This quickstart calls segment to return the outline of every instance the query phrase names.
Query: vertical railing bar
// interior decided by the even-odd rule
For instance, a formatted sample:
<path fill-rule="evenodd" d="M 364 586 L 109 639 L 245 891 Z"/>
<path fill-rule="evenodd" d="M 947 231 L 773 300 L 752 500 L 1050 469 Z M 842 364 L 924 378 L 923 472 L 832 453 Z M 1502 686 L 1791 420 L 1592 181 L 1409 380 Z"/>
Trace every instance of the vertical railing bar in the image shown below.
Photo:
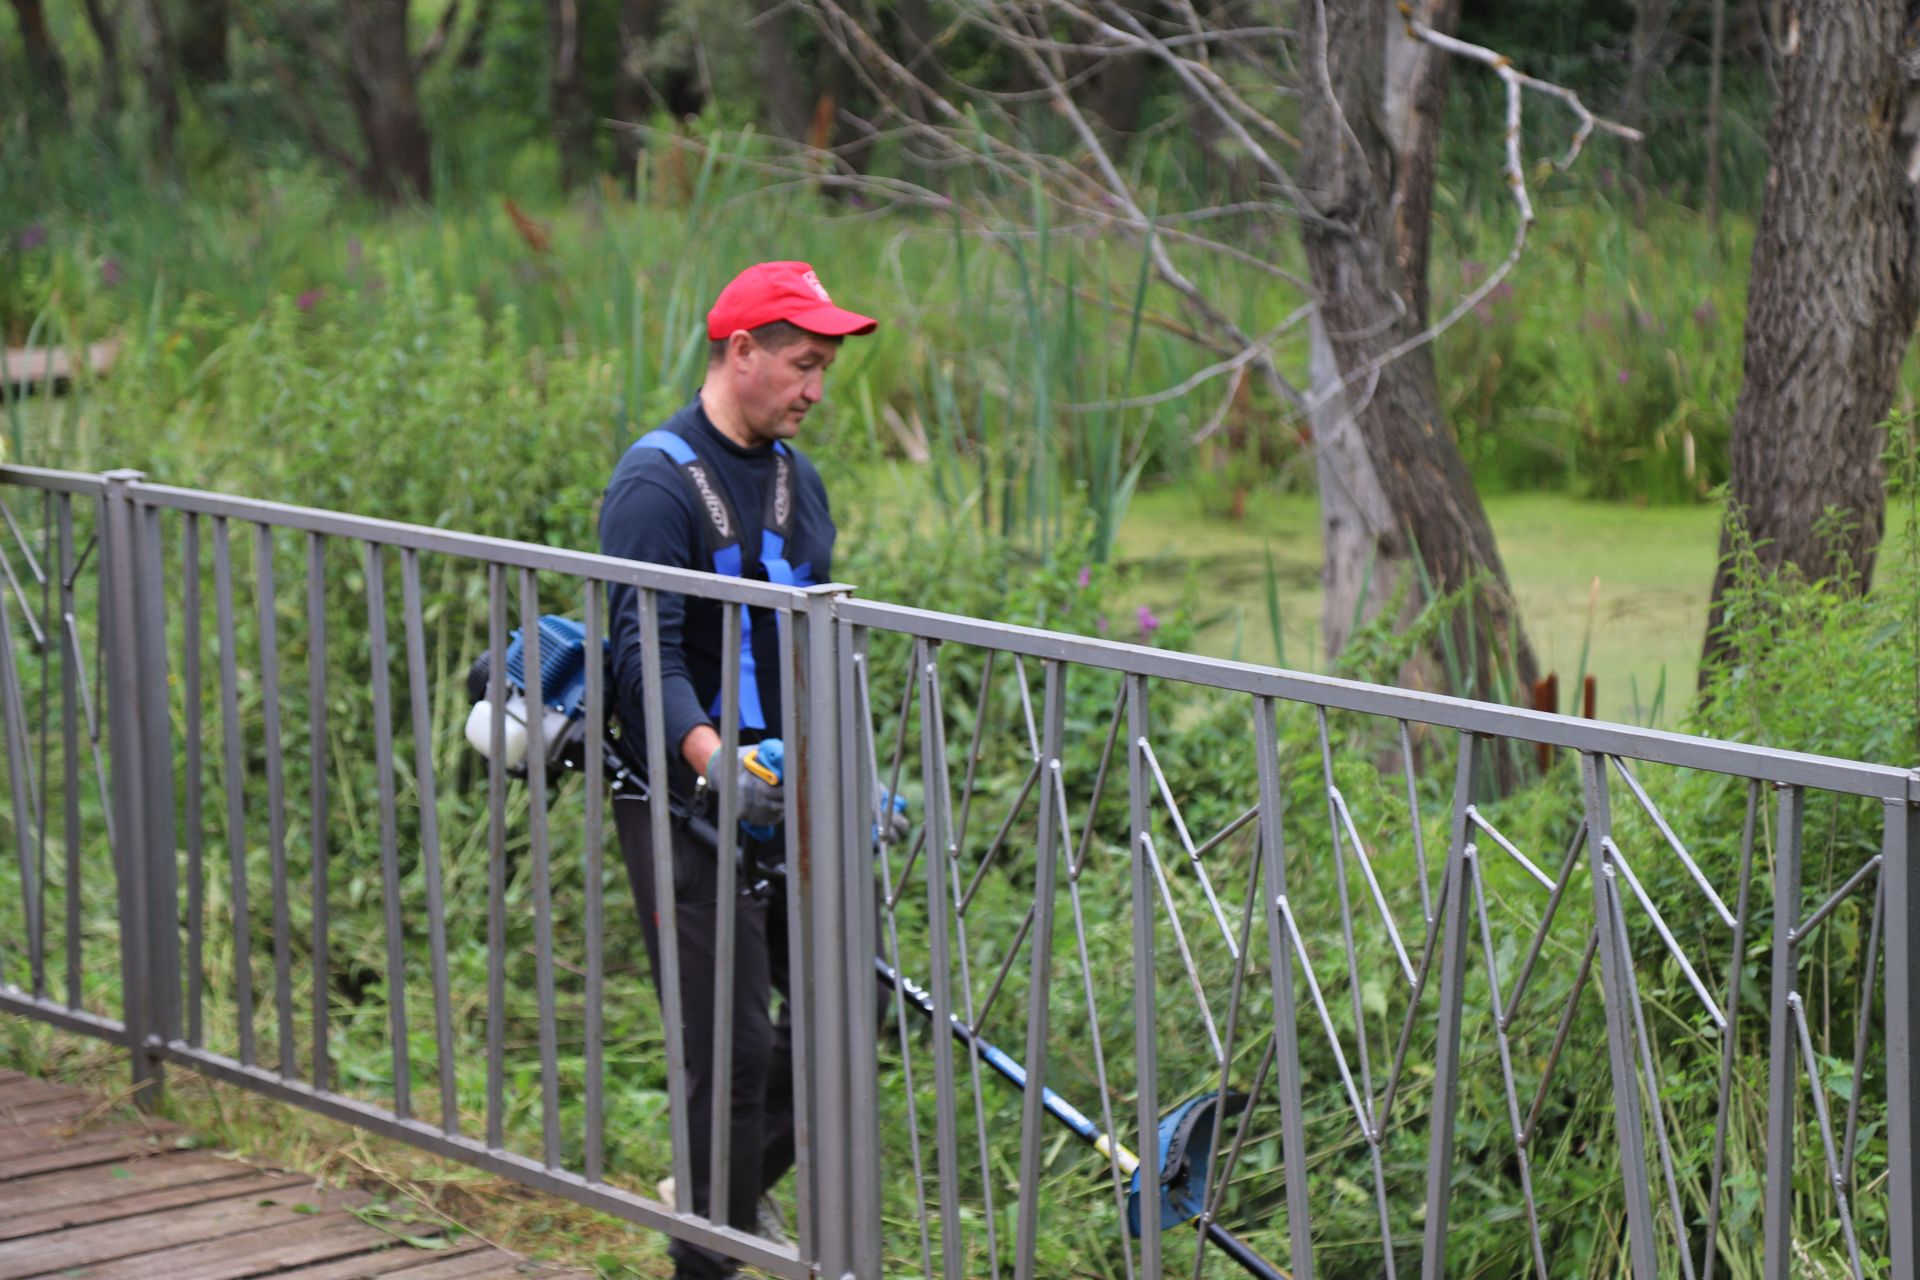
<path fill-rule="evenodd" d="M 1040 737 L 1036 724 L 1032 704 L 1029 684 L 1025 673 L 1023 656 L 1014 654 L 1014 670 L 1027 736 L 1027 747 L 1030 758 L 1038 759 L 1042 752 Z"/>
<path fill-rule="evenodd" d="M 1266 922 L 1276 1041 L 1276 1084 L 1280 1106 L 1291 1268 L 1295 1280 L 1311 1280 L 1314 1274 L 1305 1125 L 1291 949 L 1281 911 L 1288 894 L 1283 828 L 1284 790 L 1281 777 L 1276 704 L 1272 697 L 1255 698 L 1256 763 L 1260 796 L 1260 855 L 1265 875 L 1259 903 Z"/>
<path fill-rule="evenodd" d="M 185 836 L 188 866 L 188 1043 L 197 1048 L 204 1044 L 205 839 L 203 730 L 201 561 L 199 513 L 187 512 L 183 523 L 183 710 L 185 749 Z"/>
<path fill-rule="evenodd" d="M 1491 928 L 1476 850 L 1466 861 L 1472 888 L 1501 1069 L 1503 1089 L 1518 1167 L 1535 1271 L 1540 1280 L 1549 1280 L 1541 1236 L 1539 1216 L 1531 1176 L 1531 1162 L 1520 1112 L 1510 1039 L 1505 1029 L 1505 1010 Z"/>
<path fill-rule="evenodd" d="M 40 822 L 35 810 L 23 694 L 14 659 L 13 636 L 7 602 L 0 596 L 0 697 L 4 697 L 4 719 L 12 808 L 12 824 L 15 829 L 22 904 L 31 981 L 36 995 L 44 991 L 44 940 L 34 868 L 34 849 Z"/>
<path fill-rule="evenodd" d="M 1713 1143 L 1709 1180 L 1709 1200 L 1703 1241 L 1702 1280 L 1712 1280 L 1719 1253 L 1718 1229 L 1724 1184 L 1724 1172 L 1734 1065 L 1738 1049 L 1737 1032 L 1741 1002 L 1739 997 L 1749 915 L 1755 834 L 1761 785 L 1758 780 L 1749 780 L 1742 831 L 1736 915 L 1728 970 L 1725 1026 L 1721 1029 L 1722 1047 Z"/>
<path fill-rule="evenodd" d="M 1690 1251 L 1685 1245 L 1686 1221 L 1684 1217 L 1656 1068 L 1652 1054 L 1652 1041 L 1647 1028 L 1635 969 L 1631 963 L 1626 966 L 1627 1000 L 1638 1045 L 1645 1088 L 1645 1104 L 1650 1115 L 1662 1174 L 1668 1195 L 1668 1206 L 1683 1274 L 1687 1280 L 1694 1280 L 1695 1274 Z M 1630 955 L 1623 900 L 1619 892 L 1619 879 L 1609 882 L 1619 946 L 1623 955 Z M 1605 846 L 1609 860 L 1632 884 L 1631 870 L 1615 843 L 1608 836 Z"/>
<path fill-rule="evenodd" d="M 1451 814 L 1446 878 L 1452 888 L 1439 925 L 1443 936 L 1440 955 L 1442 969 L 1437 1022 L 1431 1132 L 1428 1158 L 1422 1276 L 1427 1280 L 1440 1280 L 1444 1276 L 1452 1189 L 1453 1157 L 1464 989 L 1469 898 L 1468 877 L 1468 813 L 1477 783 L 1477 743 L 1473 734 L 1462 731 L 1458 738 L 1459 752 Z"/>
<path fill-rule="evenodd" d="M 269 798 L 269 845 L 272 885 L 276 1028 L 280 1076 L 292 1078 L 296 1070 L 291 972 L 290 902 L 286 837 L 286 822 L 280 704 L 276 590 L 271 526 L 258 523 L 255 527 L 255 596 L 257 617 L 265 761 Z"/>
<path fill-rule="evenodd" d="M 1055 897 L 1059 851 L 1058 811 L 1052 800 L 1060 779 L 1066 672 L 1059 662 L 1046 662 L 1043 671 L 1041 759 L 1054 785 L 1043 793 L 1039 816 L 1034 894 L 1035 920 L 1030 943 L 1032 965 L 1025 1049 L 1028 1078 L 1023 1096 L 1015 1280 L 1033 1280 L 1037 1245 L 1041 1175 L 1041 1144 L 1045 1119 L 1042 1093 L 1046 1077 Z"/>
<path fill-rule="evenodd" d="M 811 959 L 808 905 L 791 880 L 786 895 L 790 997 L 795 1000 L 796 1014 L 790 1021 L 797 1233 L 801 1257 L 819 1258 L 821 1233 L 816 1208 L 822 1206 L 812 1098 L 816 1085 L 815 1046 L 819 1034 L 814 1025 L 812 984 L 815 980 Z M 788 608 L 777 613 L 776 638 L 780 680 L 780 723 L 789 729 L 800 724 L 799 691 L 804 686 L 793 612 Z M 785 863 L 791 869 L 801 866 L 803 823 L 795 812 L 791 794 L 787 804 L 789 819 L 783 823 Z"/>
<path fill-rule="evenodd" d="M 603 704 L 605 668 L 601 646 L 605 628 L 602 618 L 601 584 L 591 578 L 585 582 L 583 620 L 587 646 L 585 669 L 584 850 L 586 977 L 584 1024 L 585 1050 L 585 1098 L 583 1171 L 587 1182 L 598 1183 L 603 1179 L 604 1143 L 604 960 L 603 911 L 604 773 L 605 709 Z"/>
<path fill-rule="evenodd" d="M 642 588 L 636 593 L 643 662 L 643 714 L 651 807 L 651 825 L 660 971 L 658 984 L 664 1024 L 672 1164 L 677 1212 L 691 1212 L 694 1187 L 691 1171 L 691 1155 L 676 903 L 673 870 L 673 837 L 669 804 L 657 595 L 652 589 Z M 807 1109 L 796 1105 L 797 1115 Z"/>
<path fill-rule="evenodd" d="M 939 1169 L 943 1280 L 965 1280 L 958 1198 L 958 1115 L 950 1038 L 937 1033 L 951 1020 L 951 962 L 947 907 L 946 866 L 950 845 L 951 802 L 938 726 L 942 715 L 937 689 L 935 660 L 930 642 L 915 638 L 916 677 L 920 683 L 922 770 L 926 810 L 926 864 L 931 993 L 935 1006 L 933 1048 L 936 1083 L 936 1150 Z"/>
<path fill-rule="evenodd" d="M 168 665 L 164 584 L 166 580 L 160 508 L 134 504 L 130 513 L 138 529 L 136 598 L 138 683 L 143 701 L 140 713 L 140 754 L 146 771 L 141 794 L 147 865 L 146 895 L 151 905 L 148 930 L 152 1026 L 163 1043 L 171 1043 L 181 1036 L 178 859 L 179 844 L 174 803 L 176 784 L 170 700 L 172 681 Z"/>
<path fill-rule="evenodd" d="M 1861 986 L 1861 998 L 1857 1012 L 1855 1052 L 1852 1061 L 1851 1088 L 1842 1150 L 1842 1180 L 1850 1184 L 1853 1178 L 1860 1108 L 1874 994 L 1879 947 L 1881 942 L 1886 892 L 1885 875 L 1876 882 L 1876 891 L 1864 959 L 1865 969 Z"/>
<path fill-rule="evenodd" d="M 325 592 L 324 535 L 310 531 L 307 540 L 307 590 L 309 835 L 311 918 L 310 956 L 312 967 L 312 1082 L 317 1091 L 331 1089 L 330 1035 L 329 866 L 330 859 L 328 769 L 326 596 Z"/>
<path fill-rule="evenodd" d="M 537 575 L 531 568 L 519 570 L 521 632 L 526 713 L 529 840 L 533 860 L 536 981 L 541 1090 L 541 1122 L 543 1161 L 550 1170 L 560 1166 L 560 1135 L 550 847 L 548 838 L 545 722 L 545 692 L 542 686 L 540 614 Z"/>
<path fill-rule="evenodd" d="M 459 1117 L 454 1054 L 453 1012 L 448 969 L 442 855 L 438 826 L 437 793 L 433 755 L 433 736 L 418 557 L 416 549 L 404 548 L 401 552 L 403 611 L 410 711 L 416 763 L 416 787 L 421 865 L 425 882 L 430 946 L 430 968 L 436 1016 L 437 1058 L 442 1130 L 450 1135 L 458 1132 Z"/>
<path fill-rule="evenodd" d="M 857 854 L 841 860 L 847 906 L 842 966 L 848 988 L 848 1080 L 851 1230 L 849 1259 L 854 1274 L 879 1276 L 883 1269 L 883 1201 L 879 1051 L 880 1007 L 877 984 L 865 975 L 872 958 L 881 955 L 875 863 Z M 863 638 L 856 627 L 836 612 L 833 623 L 837 705 L 833 745 L 839 751 L 843 842 L 849 851 L 880 847 L 881 822 L 891 823 L 891 802 L 883 808 L 869 735 L 870 725 L 863 702 Z"/>
<path fill-rule="evenodd" d="M 62 780 L 64 815 L 66 950 L 68 1006 L 78 1011 L 82 1006 L 82 877 L 80 859 L 81 829 L 78 725 L 76 710 L 80 672 L 76 670 L 76 648 L 63 643 L 61 652 L 62 748 Z M 63 641 L 74 626 L 75 599 L 73 577 L 75 569 L 71 495 L 58 494 L 60 593 Z"/>
<path fill-rule="evenodd" d="M 487 563 L 488 614 L 488 672 L 487 695 L 490 711 L 487 779 L 489 850 L 488 856 L 487 1143 L 489 1149 L 501 1149 L 504 1138 L 505 955 L 506 833 L 506 699 L 505 668 L 508 639 L 505 567 L 496 561 Z"/>
<path fill-rule="evenodd" d="M 879 844 L 880 876 L 888 891 L 884 904 L 888 961 L 894 973 L 895 1022 L 899 1046 L 903 1093 L 907 1114 L 907 1129 L 915 1189 L 923 1275 L 933 1275 L 931 1240 L 928 1221 L 929 1198 L 927 1193 L 909 1027 L 906 1018 L 896 900 L 892 892 L 891 841 L 886 838 L 884 826 Z M 872 712 L 868 654 L 863 650 L 856 654 L 860 724 L 870 725 Z M 910 671 L 902 704 L 910 704 L 918 682 Z M 877 772 L 877 744 L 869 731 L 867 744 Z M 892 783 L 898 785 L 899 758 L 896 753 Z"/>
<path fill-rule="evenodd" d="M 1581 757 L 1587 819 L 1587 843 L 1595 903 L 1595 927 L 1599 934 L 1602 994 L 1606 1017 L 1610 1072 L 1615 1104 L 1615 1126 L 1624 1184 L 1632 1274 L 1635 1280 L 1653 1280 L 1658 1275 L 1650 1194 L 1647 1179 L 1644 1127 L 1638 1103 L 1639 1085 L 1634 1077 L 1632 1021 L 1627 1008 L 1632 959 L 1622 943 L 1625 936 L 1618 895 L 1611 890 L 1615 873 L 1607 851 L 1612 831 L 1606 758 L 1584 751 Z"/>
<path fill-rule="evenodd" d="M 1435 922 L 1434 915 L 1415 775 L 1415 759 L 1410 737 L 1408 722 L 1403 719 L 1397 722 L 1410 819 L 1422 907 L 1423 919 L 1430 933 Z"/>
<path fill-rule="evenodd" d="M 243 758 L 237 684 L 237 667 L 230 527 L 225 517 L 214 517 L 213 550 L 223 725 L 224 786 L 231 889 L 239 1058 L 242 1065 L 253 1066 L 255 1053 L 251 961 L 251 936 L 246 859 Z"/>
<path fill-rule="evenodd" d="M 1134 963 L 1137 1150 L 1148 1154 L 1157 1151 L 1158 1093 L 1154 883 L 1148 855 L 1151 792 L 1143 745 L 1149 740 L 1148 690 L 1145 676 L 1127 675 L 1131 893 Z M 1141 1276 L 1157 1278 L 1162 1274 L 1162 1242 L 1158 1230 L 1141 1231 Z M 1150 1154 L 1145 1157 L 1151 1175 L 1144 1180 L 1151 1189 L 1159 1172 L 1156 1159 Z"/>
<path fill-rule="evenodd" d="M 1774 934 L 1770 1007 L 1769 1084 L 1766 1169 L 1762 1206 L 1764 1233 L 1762 1272 L 1769 1280 L 1790 1280 L 1793 1270 L 1792 1257 L 1793 1159 L 1795 1074 L 1789 997 L 1795 989 L 1798 951 L 1793 932 L 1801 909 L 1801 836 L 1805 794 L 1796 786 L 1778 787 L 1778 821 L 1773 880 Z"/>
<path fill-rule="evenodd" d="M 731 1223 L 734 1209 L 728 1193 L 732 1159 L 732 1136 L 735 949 L 737 936 L 737 864 L 743 848 L 737 801 L 741 684 L 741 638 L 743 606 L 722 605 L 720 747 L 715 761 L 719 775 L 708 780 L 718 793 L 716 824 L 721 846 L 716 852 L 715 922 L 712 999 L 714 1021 L 711 1044 L 711 1109 L 709 1115 L 709 1166 L 708 1217 L 716 1223 Z"/>
<path fill-rule="evenodd" d="M 386 979 L 393 1074 L 394 1109 L 401 1118 L 411 1118 L 411 1068 L 405 1000 L 406 987 L 405 954 L 397 843 L 396 770 L 393 751 L 389 653 L 386 618 L 385 547 L 369 540 L 366 545 L 366 577 L 380 839 L 388 968 Z"/>
<path fill-rule="evenodd" d="M 51 797 L 51 642 L 45 631 L 52 621 L 52 582 L 33 560 L 30 545 L 21 537 L 22 548 L 41 588 L 40 617 L 42 621 L 42 639 L 37 648 L 39 660 L 39 712 L 36 738 L 39 746 L 36 869 L 37 908 L 36 915 L 41 927 L 37 947 L 41 962 L 36 968 L 35 995 L 44 999 L 48 994 L 45 975 L 45 962 L 48 877 L 47 868 Z M 41 529 L 43 552 L 47 563 L 53 563 L 52 491 L 42 491 Z"/>
<path fill-rule="evenodd" d="M 1376 1208 L 1380 1227 L 1386 1280 L 1396 1280 L 1397 1268 L 1393 1250 L 1385 1172 L 1381 1156 L 1382 1129 L 1372 1111 L 1375 1101 L 1372 1080 L 1370 1038 L 1364 1010 L 1356 941 L 1339 816 L 1342 801 L 1333 775 L 1327 709 L 1315 707 L 1322 761 L 1343 938 L 1346 955 L 1350 1000 L 1364 1102 L 1358 1117 L 1369 1138 L 1369 1159 L 1373 1174 Z M 1388 930 L 1410 984 L 1414 981 L 1409 962 L 1389 918 Z M 1386 912 L 1383 897 L 1379 907 Z"/>
<path fill-rule="evenodd" d="M 1920 984 L 1913 979 L 1920 970 L 1920 911 L 1915 911 L 1914 878 L 1920 859 L 1920 823 L 1916 823 L 1915 806 L 1906 799 L 1888 799 L 1883 804 L 1883 851 L 1887 859 L 1884 884 L 1887 898 L 1885 1005 L 1886 1122 L 1888 1138 L 1888 1210 L 1890 1255 L 1893 1275 L 1912 1276 L 1920 1266 L 1920 1111 L 1915 1110 L 1920 1081 L 1916 1076 L 1916 1030 L 1920 1028 Z"/>

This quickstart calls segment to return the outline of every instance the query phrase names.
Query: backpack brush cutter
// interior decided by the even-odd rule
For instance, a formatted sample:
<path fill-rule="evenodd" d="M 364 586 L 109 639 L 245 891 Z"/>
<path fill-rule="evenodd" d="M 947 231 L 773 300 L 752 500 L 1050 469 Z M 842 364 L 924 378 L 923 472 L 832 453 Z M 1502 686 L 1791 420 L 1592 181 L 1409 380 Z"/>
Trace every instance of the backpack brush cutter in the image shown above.
<path fill-rule="evenodd" d="M 1164 1115 L 1157 1128 L 1157 1212 L 1143 1208 L 1149 1173 L 1141 1159 L 1050 1088 L 1041 1088 L 1044 1112 L 1132 1178 L 1127 1203 L 1128 1230 L 1138 1238 L 1149 1212 L 1162 1233 L 1204 1214 L 1209 1170 L 1220 1125 L 1248 1108 L 1245 1093 L 1208 1091 L 1179 1104 Z M 549 614 L 539 619 L 542 707 L 528 708 L 523 635 L 515 629 L 505 652 L 506 734 L 504 763 L 512 776 L 523 777 L 536 763 L 547 772 L 583 769 L 586 760 L 585 715 L 587 640 L 584 628 L 569 618 Z M 466 686 L 474 704 L 466 725 L 467 740 L 484 756 L 491 757 L 492 709 L 487 700 L 491 664 L 484 654 L 469 670 Z M 1204 1224 L 1204 1239 L 1258 1280 L 1290 1280 L 1289 1276 L 1216 1220 Z M 992 1070 L 1023 1093 L 1031 1086 L 1026 1067 L 980 1036 L 960 1018 L 949 1015 L 949 1031 L 956 1041 L 973 1049 Z M 937 1017 L 933 1000 L 924 988 L 875 956 L 877 985 L 932 1021 Z M 668 795 L 671 818 L 700 843 L 719 852 L 722 841 L 712 819 Z M 599 744 L 613 786 L 644 801 L 652 794 L 646 780 L 627 767 L 609 741 Z M 752 762 L 780 781 L 785 768 L 780 739 L 768 739 Z M 528 761 L 528 720 L 541 714 L 545 760 Z M 606 661 L 604 639 L 598 660 Z"/>

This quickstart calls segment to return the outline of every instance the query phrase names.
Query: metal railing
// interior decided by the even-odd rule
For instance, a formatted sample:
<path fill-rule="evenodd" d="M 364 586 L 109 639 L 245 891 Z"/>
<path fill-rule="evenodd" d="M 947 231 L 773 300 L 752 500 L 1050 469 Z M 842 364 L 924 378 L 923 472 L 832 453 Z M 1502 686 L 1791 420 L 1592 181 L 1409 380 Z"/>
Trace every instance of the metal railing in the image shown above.
<path fill-rule="evenodd" d="M 149 1096 L 169 1062 L 398 1139 L 790 1276 L 1160 1274 L 1737 1276 L 1916 1275 L 1913 875 L 1920 779 L 1907 770 L 1574 719 L 862 601 L 839 587 L 800 591 L 456 533 L 104 477 L 5 468 L 0 684 L 16 863 L 0 894 L 0 1008 L 127 1045 Z M 465 661 L 548 611 L 577 613 L 600 635 L 607 583 L 636 589 L 652 724 L 659 724 L 658 597 L 668 592 L 724 602 L 723 702 L 739 697 L 738 607 L 776 616 L 791 775 L 786 836 L 796 1143 L 791 1246 L 714 1224 L 690 1210 L 692 1126 L 712 1124 L 715 1188 L 726 1184 L 725 1088 L 708 1117 L 689 1114 L 672 873 L 656 865 L 664 976 L 657 1009 L 624 906 L 606 919 L 606 778 L 593 751 L 580 781 L 514 783 L 462 747 Z M 1252 1104 L 1220 1109 L 1187 1226 L 1154 1230 L 1157 1132 L 1169 1102 L 1240 1091 Z M 1498 755 L 1544 747 L 1562 758 L 1516 796 L 1492 794 Z M 875 808 L 907 794 L 923 822 L 895 845 Z M 731 938 L 738 888 L 723 857 L 719 935 Z M 589 740 L 602 733 L 604 691 L 590 663 Z M 657 788 L 649 819 L 659 848 L 675 822 Z M 651 777 L 664 777 L 668 745 L 645 743 Z M 730 1060 L 733 1026 L 721 1016 L 713 1060 Z M 677 1205 L 648 1193 L 671 1173 Z"/>

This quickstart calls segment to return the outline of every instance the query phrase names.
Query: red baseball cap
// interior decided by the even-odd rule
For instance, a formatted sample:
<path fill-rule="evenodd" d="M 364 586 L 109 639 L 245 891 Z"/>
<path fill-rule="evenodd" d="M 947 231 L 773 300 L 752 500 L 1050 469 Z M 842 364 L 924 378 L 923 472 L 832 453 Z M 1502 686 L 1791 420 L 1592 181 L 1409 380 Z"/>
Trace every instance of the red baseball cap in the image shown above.
<path fill-rule="evenodd" d="M 836 337 L 870 334 L 878 327 L 875 319 L 835 306 L 809 263 L 794 260 L 758 263 L 741 272 L 722 289 L 707 317 L 709 339 L 724 339 L 735 331 L 752 329 L 777 321 L 787 321 L 813 334 Z"/>

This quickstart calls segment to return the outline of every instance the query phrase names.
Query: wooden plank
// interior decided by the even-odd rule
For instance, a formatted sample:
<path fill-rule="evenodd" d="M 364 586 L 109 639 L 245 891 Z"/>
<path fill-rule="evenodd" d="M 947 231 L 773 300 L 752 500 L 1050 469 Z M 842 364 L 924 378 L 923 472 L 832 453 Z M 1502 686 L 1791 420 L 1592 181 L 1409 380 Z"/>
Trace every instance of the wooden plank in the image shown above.
<path fill-rule="evenodd" d="M 24 1214 L 91 1201 L 118 1198 L 164 1187 L 236 1177 L 256 1172 L 255 1166 L 236 1159 L 199 1151 L 166 1151 L 135 1160 L 73 1170 L 63 1170 L 14 1181 L 6 1190 L 5 1203 L 10 1212 Z"/>
<path fill-rule="evenodd" d="M 78 1121 L 91 1117 L 117 1116 L 121 1118 L 134 1118 L 137 1114 L 129 1103 L 101 1099 L 83 1094 L 75 1094 L 14 1103 L 0 1104 L 0 1133 L 7 1129 L 57 1120 Z"/>
<path fill-rule="evenodd" d="M 416 1249 L 390 1239 L 386 1248 L 347 1258 L 337 1259 L 277 1274 L 273 1280 L 363 1280 L 367 1278 L 397 1275 L 403 1280 L 449 1280 L 445 1277 L 422 1272 L 421 1268 L 497 1253 L 468 1238 L 450 1245 L 446 1250 L 432 1251 Z"/>
<path fill-rule="evenodd" d="M 326 1213 L 307 1217 L 291 1216 L 268 1225 L 217 1238 L 208 1238 L 54 1273 L 77 1280 L 236 1280 L 269 1275 L 278 1277 L 288 1268 L 335 1258 L 363 1256 L 391 1238 L 346 1213 Z"/>
<path fill-rule="evenodd" d="M 14 1147 L 0 1140 L 0 1183 L 47 1172 L 145 1156 L 174 1148 L 178 1138 L 174 1134 L 150 1132 L 145 1126 L 134 1123 L 114 1125 L 64 1137 L 58 1130 L 42 1135 L 39 1143 Z"/>
<path fill-rule="evenodd" d="M 237 1198 L 258 1198 L 282 1194 L 293 1194 L 313 1184 L 310 1177 L 293 1174 L 276 1175 L 238 1168 L 222 1179 L 159 1187 L 121 1197 L 50 1208 L 0 1222 L 0 1242 L 152 1213 L 166 1209 Z"/>
<path fill-rule="evenodd" d="M 296 1216 L 294 1205 L 309 1205 L 322 1212 L 346 1209 L 369 1199 L 364 1195 L 318 1191 L 205 1203 L 59 1231 L 0 1244 L 0 1280 L 7 1280 L 87 1266 L 182 1245 L 236 1235 L 283 1223 Z"/>

